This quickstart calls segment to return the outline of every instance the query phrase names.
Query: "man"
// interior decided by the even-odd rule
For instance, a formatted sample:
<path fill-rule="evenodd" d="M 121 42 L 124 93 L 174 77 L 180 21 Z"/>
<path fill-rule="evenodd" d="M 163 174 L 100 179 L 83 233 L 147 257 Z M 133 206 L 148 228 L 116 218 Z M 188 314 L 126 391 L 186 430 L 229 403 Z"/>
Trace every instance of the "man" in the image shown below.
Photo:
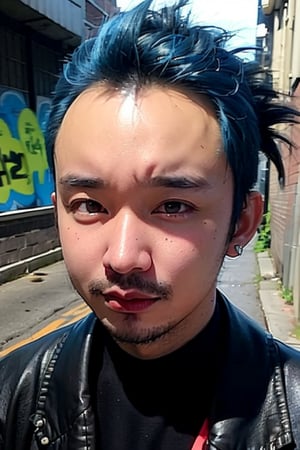
<path fill-rule="evenodd" d="M 233 306 L 216 288 L 216 280 L 225 255 L 236 258 L 256 232 L 262 213 L 261 195 L 251 190 L 256 180 L 259 149 L 276 164 L 281 180 L 284 174 L 279 151 L 272 138 L 287 139 L 271 126 L 284 122 L 294 122 L 295 111 L 278 103 L 277 97 L 253 63 L 246 63 L 224 48 L 228 35 L 219 29 L 192 26 L 181 14 L 185 1 L 159 11 L 151 11 L 151 0 L 146 0 L 134 9 L 116 16 L 102 26 L 97 37 L 83 43 L 66 66 L 57 86 L 49 121 L 47 143 L 54 160 L 56 188 L 53 198 L 64 257 L 73 285 L 95 313 L 75 324 L 53 333 L 11 354 L 0 362 L 0 449 L 103 449 L 107 450 L 138 449 L 300 449 L 300 416 L 299 405 L 300 357 L 297 352 L 276 341 Z"/>

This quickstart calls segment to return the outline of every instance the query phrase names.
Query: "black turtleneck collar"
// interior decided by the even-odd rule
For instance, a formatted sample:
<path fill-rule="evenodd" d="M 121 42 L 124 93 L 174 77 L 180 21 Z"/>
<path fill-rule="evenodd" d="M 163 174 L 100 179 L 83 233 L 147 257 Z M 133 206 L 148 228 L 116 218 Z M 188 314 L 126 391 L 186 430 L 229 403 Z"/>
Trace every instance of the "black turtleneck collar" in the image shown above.
<path fill-rule="evenodd" d="M 117 418 L 115 425 L 126 442 L 127 429 L 132 421 L 136 424 L 136 432 L 146 436 L 153 434 L 153 441 L 148 448 L 172 448 L 173 443 L 177 443 L 175 449 L 188 448 L 198 433 L 204 420 L 207 416 L 212 395 L 222 358 L 222 348 L 219 344 L 224 341 L 220 325 L 220 310 L 217 303 L 213 316 L 205 328 L 195 337 L 181 348 L 163 357 L 151 360 L 141 360 L 126 353 L 116 344 L 106 331 L 104 331 L 105 348 L 103 358 L 103 362 L 97 385 L 97 407 L 100 418 L 100 426 L 106 448 L 114 449 L 114 446 L 108 431 L 116 417 L 123 417 L 121 421 Z M 164 435 L 164 447 L 153 447 L 157 435 Z M 142 447 L 131 447 L 131 450 L 138 448 L 148 449 L 146 445 Z M 109 413 L 110 420 L 107 419 Z"/>

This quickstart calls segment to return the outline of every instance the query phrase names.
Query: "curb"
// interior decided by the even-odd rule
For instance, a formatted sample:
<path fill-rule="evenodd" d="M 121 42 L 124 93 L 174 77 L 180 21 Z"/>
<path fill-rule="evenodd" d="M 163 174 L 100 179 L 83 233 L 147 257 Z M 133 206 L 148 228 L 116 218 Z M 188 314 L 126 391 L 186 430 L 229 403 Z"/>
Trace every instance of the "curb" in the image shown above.
<path fill-rule="evenodd" d="M 297 323 L 294 313 L 293 306 L 286 303 L 280 294 L 279 282 L 272 259 L 267 252 L 257 254 L 257 259 L 261 280 L 259 284 L 259 296 L 266 322 L 268 330 L 274 337 L 295 348 L 300 350 L 300 340 L 293 336 L 293 333 Z"/>
<path fill-rule="evenodd" d="M 39 255 L 5 266 L 0 269 L 0 285 L 6 282 L 11 281 L 19 277 L 32 272 L 42 267 L 52 264 L 61 260 L 62 258 L 62 253 L 61 247 L 57 248 Z"/>

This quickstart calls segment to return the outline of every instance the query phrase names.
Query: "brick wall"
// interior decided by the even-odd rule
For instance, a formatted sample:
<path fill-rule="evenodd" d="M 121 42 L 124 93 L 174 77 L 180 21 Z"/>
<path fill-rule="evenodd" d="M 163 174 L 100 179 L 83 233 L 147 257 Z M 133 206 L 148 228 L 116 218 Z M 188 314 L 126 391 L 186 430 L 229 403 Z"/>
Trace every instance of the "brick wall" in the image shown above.
<path fill-rule="evenodd" d="M 86 0 L 86 21 L 88 22 L 86 32 L 86 39 L 94 36 L 97 34 L 99 25 L 102 23 L 106 16 L 107 13 L 108 16 L 112 16 L 117 13 L 119 9 L 116 5 L 116 0 L 93 0 L 93 2 Z M 98 5 L 101 9 L 100 11 L 95 5 Z M 102 14 L 101 10 L 105 11 L 105 14 Z"/>
<path fill-rule="evenodd" d="M 285 189 L 280 189 L 277 178 L 276 170 L 271 166 L 270 181 L 270 197 L 271 219 L 271 231 L 272 235 L 271 246 L 271 251 L 274 261 L 276 269 L 280 277 L 284 277 L 284 272 L 289 270 L 289 261 L 290 249 L 292 245 L 293 224 L 296 198 L 297 185 L 299 177 L 300 165 L 300 125 L 292 127 L 290 135 L 298 148 L 291 150 L 284 145 L 281 146 L 282 153 L 286 175 Z M 299 88 L 294 100 L 296 105 L 299 106 L 299 100 L 300 90 Z"/>

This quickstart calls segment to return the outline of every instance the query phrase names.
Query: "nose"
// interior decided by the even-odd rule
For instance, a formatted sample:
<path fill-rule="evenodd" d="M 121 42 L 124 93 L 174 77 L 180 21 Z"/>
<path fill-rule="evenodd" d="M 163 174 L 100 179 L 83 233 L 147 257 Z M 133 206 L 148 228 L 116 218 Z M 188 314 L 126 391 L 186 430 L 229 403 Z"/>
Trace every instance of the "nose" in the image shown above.
<path fill-rule="evenodd" d="M 104 225 L 106 227 L 107 245 L 103 258 L 103 264 L 105 268 L 111 269 L 115 272 L 122 274 L 127 274 L 136 271 L 144 272 L 150 269 L 152 263 L 152 259 L 149 244 L 147 242 L 145 230 L 146 225 L 131 211 L 120 211 L 117 215 Z"/>

